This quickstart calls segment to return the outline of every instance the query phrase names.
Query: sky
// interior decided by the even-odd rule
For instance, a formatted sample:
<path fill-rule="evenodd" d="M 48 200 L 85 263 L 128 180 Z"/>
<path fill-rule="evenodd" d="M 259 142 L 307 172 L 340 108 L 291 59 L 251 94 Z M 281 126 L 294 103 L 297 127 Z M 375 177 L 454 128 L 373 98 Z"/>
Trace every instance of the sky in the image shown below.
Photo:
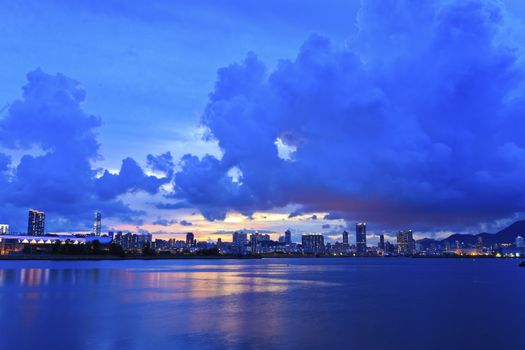
<path fill-rule="evenodd" d="M 392 235 L 398 230 L 412 228 L 419 236 L 443 237 L 453 232 L 493 232 L 525 215 L 525 174 L 523 25 L 525 6 L 521 1 L 470 0 L 452 1 L 369 0 L 335 1 L 157 1 L 0 1 L 0 222 L 9 224 L 12 232 L 25 232 L 29 207 L 45 211 L 47 232 L 89 232 L 94 209 L 103 212 L 103 229 L 153 233 L 158 237 L 173 237 L 191 230 L 201 239 L 227 237 L 231 231 L 245 229 L 271 233 L 275 238 L 289 227 L 296 238 L 304 232 L 321 232 L 334 239 L 361 220 L 367 222 L 372 241 L 380 232 Z"/>

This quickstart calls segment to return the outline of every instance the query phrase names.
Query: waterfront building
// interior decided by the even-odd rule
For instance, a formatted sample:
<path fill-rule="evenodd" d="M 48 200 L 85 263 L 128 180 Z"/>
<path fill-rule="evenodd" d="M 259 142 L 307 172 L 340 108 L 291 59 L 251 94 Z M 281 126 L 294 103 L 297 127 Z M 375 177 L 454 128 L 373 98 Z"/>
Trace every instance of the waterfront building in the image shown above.
<path fill-rule="evenodd" d="M 413 255 L 415 251 L 415 242 L 413 238 L 413 234 L 411 229 L 406 231 L 399 231 L 397 234 L 397 250 L 398 254 L 403 255 Z"/>
<path fill-rule="evenodd" d="M 251 252 L 255 254 L 259 252 L 259 233 L 257 232 L 254 233 L 250 235 L 250 240 Z"/>
<path fill-rule="evenodd" d="M 292 243 L 291 232 L 289 229 L 285 231 L 284 240 L 285 245 L 291 245 Z"/>
<path fill-rule="evenodd" d="M 240 254 L 245 254 L 246 252 L 247 238 L 247 234 L 243 232 L 234 232 L 232 235 L 232 247 L 235 253 Z M 264 235 L 263 234 L 260 238 L 259 236 L 260 241 L 263 241 L 263 237 Z"/>
<path fill-rule="evenodd" d="M 100 237 L 101 235 L 101 212 L 97 211 L 94 212 L 93 230 L 92 234 L 95 236 Z"/>
<path fill-rule="evenodd" d="M 356 252 L 358 255 L 362 255 L 366 254 L 367 249 L 366 240 L 366 223 L 357 223 L 356 226 Z"/>
<path fill-rule="evenodd" d="M 525 246 L 525 241 L 523 237 L 519 236 L 517 236 L 515 240 L 515 244 L 517 248 L 524 248 Z"/>
<path fill-rule="evenodd" d="M 306 234 L 302 235 L 302 242 L 303 252 L 307 253 L 311 253 L 315 254 L 324 252 L 324 236 L 319 234 Z"/>
<path fill-rule="evenodd" d="M 478 236 L 476 242 L 476 247 L 477 253 L 482 253 L 483 251 L 483 240 L 482 236 Z"/>
<path fill-rule="evenodd" d="M 30 236 L 43 236 L 45 231 L 45 213 L 41 211 L 31 209 L 29 210 L 28 219 L 28 225 L 27 234 Z"/>
<path fill-rule="evenodd" d="M 349 238 L 348 240 L 349 235 L 347 231 L 345 229 L 342 234 L 342 239 L 343 245 L 344 245 L 348 246 L 349 244 Z"/>
<path fill-rule="evenodd" d="M 379 240 L 378 247 L 379 251 L 384 253 L 385 251 L 385 247 L 384 234 L 382 234 L 379 236 Z"/>
<path fill-rule="evenodd" d="M 192 232 L 188 232 L 186 235 L 186 247 L 188 247 L 189 248 L 194 246 L 195 245 L 195 241 L 194 234 Z"/>
<path fill-rule="evenodd" d="M 8 235 L 9 233 L 9 225 L 5 224 L 0 224 L 0 235 Z"/>

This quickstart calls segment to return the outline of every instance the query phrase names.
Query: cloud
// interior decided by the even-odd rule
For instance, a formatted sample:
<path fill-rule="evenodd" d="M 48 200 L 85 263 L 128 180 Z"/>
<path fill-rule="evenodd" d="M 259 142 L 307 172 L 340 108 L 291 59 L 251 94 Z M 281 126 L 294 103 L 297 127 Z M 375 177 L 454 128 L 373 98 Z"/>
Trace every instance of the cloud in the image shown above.
<path fill-rule="evenodd" d="M 175 189 L 178 197 L 197 207 L 208 220 L 223 219 L 229 210 L 249 215 L 255 211 L 299 203 L 304 211 L 338 212 L 347 220 L 367 220 L 384 226 L 419 225 L 459 226 L 505 217 L 525 210 L 525 162 L 523 158 L 525 143 L 520 131 L 525 125 L 522 115 L 524 79 L 519 47 L 512 42 L 512 26 L 499 2 L 479 0 L 456 2 L 394 0 L 390 1 L 364 0 L 357 19 L 359 30 L 344 47 L 339 47 L 326 38 L 314 34 L 306 40 L 294 60 L 282 60 L 272 72 L 251 52 L 244 61 L 220 69 L 217 82 L 202 117 L 202 124 L 209 129 L 208 139 L 215 139 L 223 152 L 223 158 L 184 156 L 181 169 L 175 176 Z M 276 145 L 277 141 L 294 149 L 293 159 L 281 159 Z M 234 167 L 242 174 L 242 182 L 233 182 L 227 174 Z"/>
<path fill-rule="evenodd" d="M 153 220 L 153 225 L 168 226 L 170 226 L 177 223 L 177 220 L 163 219 L 159 217 L 154 221 Z"/>
<path fill-rule="evenodd" d="M 194 225 L 190 222 L 185 220 L 181 220 L 180 223 L 182 226 L 191 226 Z"/>
<path fill-rule="evenodd" d="M 105 172 L 100 179 L 96 179 L 97 169 L 92 168 L 92 163 L 101 158 L 97 136 L 97 130 L 102 124 L 101 118 L 87 113 L 83 109 L 82 105 L 86 97 L 86 93 L 78 82 L 61 74 L 49 75 L 38 69 L 27 74 L 27 83 L 23 88 L 22 97 L 11 104 L 5 114 L 0 120 L 0 145 L 8 151 L 23 155 L 18 163 L 9 165 L 5 156 L 0 157 L 0 171 L 8 169 L 10 176 L 0 174 L 0 183 L 2 187 L 0 194 L 0 219 L 22 229 L 24 225 L 20 223 L 30 207 L 46 211 L 47 228 L 53 230 L 90 228 L 93 210 L 97 209 L 103 212 L 104 217 L 114 217 L 126 222 L 140 224 L 144 212 L 135 210 L 116 198 L 120 194 L 141 189 L 153 194 L 163 181 L 144 176 L 141 167 L 131 159 L 124 160 L 120 173 L 115 175 Z"/>
<path fill-rule="evenodd" d="M 322 227 L 322 229 L 329 229 L 331 227 L 330 224 L 323 224 Z"/>
<path fill-rule="evenodd" d="M 315 214 L 313 215 L 312 215 L 310 219 L 313 220 L 317 220 L 318 218 L 316 214 Z"/>
<path fill-rule="evenodd" d="M 303 213 L 299 211 L 295 211 L 291 212 L 288 216 L 288 218 L 292 218 L 300 216 L 304 215 L 303 214 Z"/>
<path fill-rule="evenodd" d="M 326 220 L 340 220 L 344 218 L 344 215 L 340 213 L 329 213 L 325 215 L 324 215 L 323 219 Z"/>
<path fill-rule="evenodd" d="M 105 199 L 112 199 L 123 193 L 130 192 L 144 191 L 151 194 L 156 194 L 160 186 L 169 182 L 171 178 L 169 177 L 158 178 L 155 176 L 147 176 L 137 162 L 131 158 L 127 158 L 123 160 L 120 170 L 118 174 L 113 174 L 106 170 L 100 178 L 96 182 L 96 191 L 99 197 Z"/>
<path fill-rule="evenodd" d="M 170 152 L 165 153 L 158 156 L 151 155 L 151 154 L 147 156 L 147 160 L 148 166 L 152 168 L 153 170 L 162 172 L 166 174 L 173 174 L 174 163 L 173 158 Z"/>

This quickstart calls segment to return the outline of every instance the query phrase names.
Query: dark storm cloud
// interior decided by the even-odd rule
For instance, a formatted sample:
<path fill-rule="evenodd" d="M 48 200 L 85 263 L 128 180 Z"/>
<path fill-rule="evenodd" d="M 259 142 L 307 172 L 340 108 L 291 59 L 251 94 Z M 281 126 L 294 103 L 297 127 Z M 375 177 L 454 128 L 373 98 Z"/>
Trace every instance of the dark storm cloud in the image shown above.
<path fill-rule="evenodd" d="M 199 208 L 207 219 L 223 219 L 230 209 L 249 215 L 255 211 L 299 203 L 305 211 L 340 212 L 344 218 L 366 220 L 386 225 L 462 225 L 506 216 L 525 210 L 525 145 L 523 112 L 523 68 L 519 59 L 520 49 L 512 44 L 512 26 L 499 2 L 478 0 L 457 2 L 392 0 L 388 1 L 364 0 L 357 19 L 359 32 L 341 49 L 325 38 L 314 34 L 303 44 L 295 60 L 282 60 L 272 72 L 251 52 L 244 61 L 219 70 L 218 79 L 202 118 L 203 123 L 222 149 L 223 158 L 184 156 L 181 171 L 175 175 L 176 195 Z M 280 158 L 276 146 L 277 139 L 295 150 L 290 161 Z M 232 169 L 239 169 L 240 181 L 233 181 L 228 172 Z"/>
<path fill-rule="evenodd" d="M 28 82 L 23 88 L 22 98 L 12 103 L 5 114 L 0 120 L 0 145 L 16 152 L 25 152 L 19 163 L 10 168 L 10 175 L 0 179 L 3 186 L 0 195 L 1 220 L 13 223 L 26 213 L 27 208 L 34 207 L 47 212 L 48 229 L 57 229 L 79 228 L 90 221 L 93 209 L 101 210 L 105 217 L 117 217 L 124 221 L 138 224 L 142 221 L 136 217 L 144 212 L 132 210 L 115 196 L 129 191 L 144 190 L 153 194 L 165 180 L 146 176 L 136 162 L 129 158 L 124 160 L 120 173 L 116 175 L 105 173 L 100 179 L 96 179 L 96 171 L 90 163 L 100 158 L 96 130 L 101 124 L 101 118 L 86 113 L 81 107 L 87 95 L 78 82 L 61 74 L 49 75 L 40 70 L 35 70 L 27 75 Z M 0 169 L 5 170 L 6 157 L 0 157 Z"/>
<path fill-rule="evenodd" d="M 127 158 L 123 160 L 121 168 L 118 174 L 113 174 L 106 170 L 102 176 L 96 181 L 96 191 L 99 197 L 105 199 L 112 199 L 123 193 L 130 192 L 145 191 L 151 194 L 155 194 L 158 190 L 160 186 L 170 181 L 171 177 L 158 178 L 155 176 L 147 176 L 137 162 L 131 158 Z"/>

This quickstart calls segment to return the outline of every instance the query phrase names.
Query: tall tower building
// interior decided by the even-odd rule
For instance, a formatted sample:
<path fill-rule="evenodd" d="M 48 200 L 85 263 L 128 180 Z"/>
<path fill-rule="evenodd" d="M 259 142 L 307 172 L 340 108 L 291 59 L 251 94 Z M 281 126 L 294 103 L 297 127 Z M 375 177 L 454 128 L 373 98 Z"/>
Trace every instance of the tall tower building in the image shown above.
<path fill-rule="evenodd" d="M 188 247 L 192 247 L 194 244 L 194 234 L 192 232 L 188 232 L 186 235 L 186 246 Z"/>
<path fill-rule="evenodd" d="M 94 214 L 93 233 L 94 236 L 101 236 L 101 214 L 99 211 L 95 211 Z"/>
<path fill-rule="evenodd" d="M 285 231 L 285 237 L 284 239 L 285 245 L 291 245 L 292 241 L 291 236 L 291 232 L 289 229 Z"/>
<path fill-rule="evenodd" d="M 366 240 L 366 223 L 357 223 L 356 226 L 356 250 L 357 254 L 362 255 L 366 254 L 367 249 Z"/>
<path fill-rule="evenodd" d="M 379 242 L 378 247 L 381 252 L 384 252 L 385 251 L 385 247 L 384 234 L 381 234 L 379 237 Z"/>
<path fill-rule="evenodd" d="M 28 220 L 28 227 L 27 234 L 31 236 L 42 236 L 44 235 L 45 223 L 45 213 L 37 210 L 30 209 L 29 211 Z"/>
<path fill-rule="evenodd" d="M 349 235 L 347 231 L 345 229 L 342 234 L 342 241 L 344 245 L 349 245 L 349 238 L 348 240 Z"/>
<path fill-rule="evenodd" d="M 412 230 L 409 230 L 405 231 L 399 231 L 397 234 L 397 246 L 398 254 L 403 255 L 411 255 L 415 253 L 415 242 L 413 238 L 413 234 Z"/>

